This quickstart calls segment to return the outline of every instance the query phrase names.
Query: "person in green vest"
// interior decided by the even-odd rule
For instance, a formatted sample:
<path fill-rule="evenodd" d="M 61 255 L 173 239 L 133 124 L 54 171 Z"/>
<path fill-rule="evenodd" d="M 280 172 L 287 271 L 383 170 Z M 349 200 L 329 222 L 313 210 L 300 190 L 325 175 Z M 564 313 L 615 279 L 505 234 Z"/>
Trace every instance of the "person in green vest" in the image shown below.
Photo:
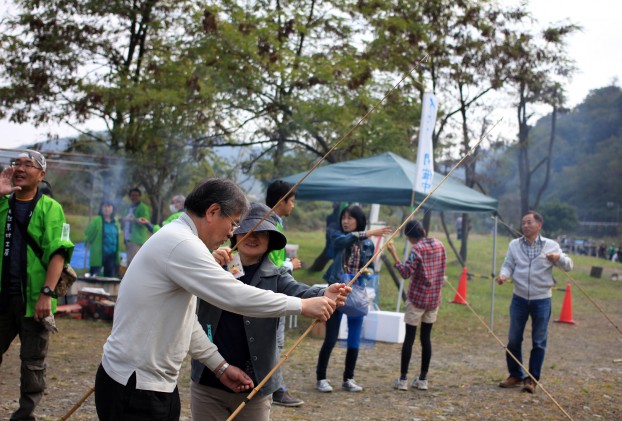
<path fill-rule="evenodd" d="M 93 218 L 86 230 L 85 237 L 85 242 L 89 245 L 90 255 L 89 261 L 90 263 L 90 275 L 95 276 L 100 275 L 103 267 L 103 276 L 108 277 L 114 277 L 118 275 L 118 270 L 120 262 L 120 255 L 119 251 L 120 247 L 119 236 L 121 231 L 119 222 L 114 213 L 114 204 L 109 200 L 105 200 L 101 202 L 99 214 Z"/>
<path fill-rule="evenodd" d="M 8 168 L 4 169 L 0 175 L 0 234 L 3 238 L 0 265 L 0 366 L 2 357 L 16 337 L 20 338 L 20 355 L 21 364 L 19 408 L 9 418 L 17 420 L 35 419 L 34 411 L 44 394 L 46 383 L 46 361 L 50 331 L 54 329 L 53 314 L 56 309 L 56 295 L 54 291 L 64 265 L 70 261 L 74 246 L 69 237 L 69 227 L 66 223 L 62 206 L 52 198 L 42 193 L 38 186 L 46 174 L 46 161 L 43 155 L 37 151 L 27 150 L 18 155 Z M 0 377 L 14 383 L 5 372 Z M 2 396 L 6 402 L 10 396 Z"/>
<path fill-rule="evenodd" d="M 137 187 L 130 189 L 129 194 L 131 204 L 122 219 L 127 257 L 127 265 L 129 265 L 140 248 L 146 242 L 148 235 L 148 230 L 146 226 L 138 221 L 141 218 L 150 219 L 150 212 L 148 206 L 141 201 L 142 192 Z"/>
<path fill-rule="evenodd" d="M 273 214 L 276 218 L 276 226 L 279 232 L 283 233 L 283 217 L 289 217 L 295 206 L 295 198 L 296 194 L 295 190 L 289 193 L 293 185 L 281 180 L 277 180 L 268 185 L 266 196 L 266 205 L 273 209 Z M 297 257 L 287 258 L 285 247 L 279 249 L 273 250 L 268 254 L 269 259 L 278 267 L 284 266 L 291 271 L 302 269 L 301 261 Z M 273 393 L 273 403 L 277 405 L 292 407 L 297 407 L 303 405 L 304 401 L 293 396 L 287 390 L 280 371 L 276 374 L 280 377 L 281 388 Z M 277 332 L 277 345 L 281 350 L 284 346 L 285 332 L 285 317 L 280 317 Z M 281 198 L 284 199 L 278 203 Z"/>
<path fill-rule="evenodd" d="M 139 222 L 146 226 L 148 230 L 152 233 L 156 232 L 163 226 L 179 218 L 183 214 L 184 210 L 185 196 L 180 195 L 173 196 L 169 205 L 169 209 L 171 213 L 169 217 L 162 222 L 162 225 L 155 224 L 151 224 L 149 220 L 145 218 L 140 218 Z"/>

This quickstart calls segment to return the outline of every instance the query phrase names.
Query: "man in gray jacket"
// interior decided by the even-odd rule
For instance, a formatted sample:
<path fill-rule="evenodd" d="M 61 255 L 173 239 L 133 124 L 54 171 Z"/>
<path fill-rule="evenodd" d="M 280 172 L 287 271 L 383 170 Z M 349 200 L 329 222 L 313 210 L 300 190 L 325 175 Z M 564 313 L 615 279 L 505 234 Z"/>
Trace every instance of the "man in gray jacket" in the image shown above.
<path fill-rule="evenodd" d="M 525 326 L 530 316 L 532 320 L 532 347 L 529 363 L 529 373 L 539 382 L 547 344 L 548 324 L 550 318 L 552 289 L 554 283 L 552 272 L 554 265 L 565 271 L 572 271 L 573 261 L 563 253 L 558 243 L 550 239 L 539 236 L 544 221 L 542 215 L 534 211 L 529 211 L 522 218 L 521 224 L 523 236 L 510 242 L 506 256 L 497 280 L 501 285 L 511 276 L 513 280 L 514 288 L 510 311 L 510 324 L 507 349 L 522 363 L 522 343 Z M 508 378 L 498 385 L 503 388 L 522 386 L 522 390 L 529 393 L 534 393 L 536 385 L 532 378 L 527 376 L 520 365 L 507 353 L 506 357 L 509 374 Z"/>

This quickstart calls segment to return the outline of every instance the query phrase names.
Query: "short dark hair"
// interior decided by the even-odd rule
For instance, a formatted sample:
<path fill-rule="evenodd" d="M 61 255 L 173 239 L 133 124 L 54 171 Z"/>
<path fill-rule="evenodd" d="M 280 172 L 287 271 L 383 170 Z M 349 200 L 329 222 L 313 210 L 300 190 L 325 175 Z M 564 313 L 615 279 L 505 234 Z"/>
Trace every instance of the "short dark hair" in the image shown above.
<path fill-rule="evenodd" d="M 140 195 L 142 196 L 142 194 L 141 190 L 137 187 L 134 187 L 129 190 L 128 195 L 131 195 L 131 193 L 136 192 Z"/>
<path fill-rule="evenodd" d="M 522 216 L 532 215 L 534 219 L 535 220 L 541 224 L 543 224 L 544 220 L 542 215 L 538 212 L 533 210 L 529 210 Z"/>
<path fill-rule="evenodd" d="M 249 210 L 250 205 L 243 191 L 231 180 L 219 178 L 206 178 L 199 182 L 185 200 L 185 209 L 197 216 L 203 216 L 208 208 L 213 204 L 219 204 L 223 212 L 228 215 L 232 215 L 239 212 L 243 218 Z"/>
<path fill-rule="evenodd" d="M 113 210 L 111 216 L 114 220 L 115 212 L 115 206 L 113 201 L 108 199 L 104 199 L 100 204 L 99 213 L 100 216 L 103 216 L 103 208 L 105 205 L 109 205 L 113 207 Z"/>
<path fill-rule="evenodd" d="M 366 216 L 360 206 L 356 205 L 350 205 L 342 210 L 339 220 L 340 222 L 339 224 L 340 230 L 343 230 L 341 223 L 343 216 L 347 213 L 356 220 L 357 224 L 355 230 L 358 231 L 365 231 L 367 223 L 366 220 Z"/>
<path fill-rule="evenodd" d="M 289 194 L 287 194 L 294 185 L 288 182 L 281 180 L 276 180 L 269 185 L 267 189 L 266 198 L 265 202 L 268 207 L 272 208 L 278 203 L 281 198 L 285 201 L 289 200 L 290 197 L 295 197 L 296 193 L 295 189 Z"/>
<path fill-rule="evenodd" d="M 417 240 L 425 237 L 426 235 L 425 230 L 420 222 L 415 220 L 409 220 L 405 225 L 404 229 L 404 233 L 407 237 L 412 238 Z"/>

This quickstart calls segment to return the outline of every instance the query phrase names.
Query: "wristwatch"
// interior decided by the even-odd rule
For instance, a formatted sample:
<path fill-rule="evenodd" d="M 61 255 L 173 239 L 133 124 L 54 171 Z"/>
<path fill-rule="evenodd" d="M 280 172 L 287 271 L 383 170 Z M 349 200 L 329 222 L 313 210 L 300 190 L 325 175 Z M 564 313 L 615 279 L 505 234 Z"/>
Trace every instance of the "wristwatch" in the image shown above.
<path fill-rule="evenodd" d="M 48 286 L 44 286 L 40 291 L 41 294 L 54 298 L 57 298 L 57 294 Z"/>

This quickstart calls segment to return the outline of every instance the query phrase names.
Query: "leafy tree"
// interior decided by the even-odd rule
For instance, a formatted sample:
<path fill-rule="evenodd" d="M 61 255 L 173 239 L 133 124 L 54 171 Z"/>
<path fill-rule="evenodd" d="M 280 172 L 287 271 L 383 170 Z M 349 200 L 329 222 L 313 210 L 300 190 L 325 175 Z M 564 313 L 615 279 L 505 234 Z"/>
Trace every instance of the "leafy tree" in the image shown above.
<path fill-rule="evenodd" d="M 442 156 L 442 149 L 450 147 L 457 138 L 463 154 L 471 149 L 473 139 L 486 131 L 489 124 L 484 118 L 478 134 L 472 127 L 482 99 L 488 93 L 502 85 L 502 78 L 497 53 L 500 48 L 503 31 L 522 15 L 515 10 L 505 11 L 490 2 L 476 1 L 449 2 L 442 0 L 427 0 L 423 1 L 405 0 L 393 2 L 381 2 L 369 1 L 359 2 L 361 13 L 369 19 L 373 28 L 373 39 L 369 47 L 369 55 L 375 58 L 378 67 L 384 71 L 402 73 L 413 72 L 405 89 L 421 98 L 426 90 L 432 90 L 440 99 L 441 108 L 433 137 L 433 145 L 436 157 Z M 476 173 L 477 152 L 468 158 L 465 166 L 466 184 L 470 187 L 477 185 L 478 177 Z M 460 252 L 462 262 L 466 260 L 469 220 L 469 214 L 463 214 L 463 239 Z M 447 236 L 451 247 L 456 250 Z"/>
<path fill-rule="evenodd" d="M 388 84 L 375 81 L 367 58 L 357 44 L 355 33 L 358 21 L 352 22 L 351 2 L 309 0 L 300 2 L 260 1 L 250 3 L 223 0 L 214 2 L 204 13 L 203 20 L 205 35 L 194 53 L 201 58 L 206 73 L 199 82 L 218 84 L 221 104 L 227 104 L 221 111 L 224 136 L 211 145 L 260 145 L 262 150 L 255 154 L 255 160 L 267 159 L 261 170 L 268 179 L 284 175 L 284 155 L 293 151 L 301 152 L 301 166 L 306 168 L 329 150 L 383 95 Z M 411 113 L 400 112 L 408 98 L 396 93 L 334 152 L 326 158 L 330 163 L 384 151 L 392 147 L 406 149 L 409 140 L 403 123 Z"/>
<path fill-rule="evenodd" d="M 539 210 L 543 216 L 544 220 L 543 230 L 549 234 L 547 235 L 559 235 L 557 234 L 572 232 L 578 225 L 579 221 L 575 207 L 566 203 L 556 200 L 552 200 L 543 203 Z"/>
<path fill-rule="evenodd" d="M 14 0 L 13 16 L 2 22 L 3 34 L 1 38 L 0 69 L 3 83 L 0 89 L 0 114 L 16 122 L 32 121 L 39 124 L 48 121 L 64 122 L 73 125 L 92 118 L 100 118 L 107 126 L 105 133 L 86 133 L 94 140 L 108 146 L 111 153 L 128 157 L 127 185 L 143 184 L 152 203 L 154 220 L 159 220 L 164 203 L 185 171 L 185 167 L 201 160 L 207 152 L 191 148 L 187 141 L 213 127 L 214 117 L 210 110 L 216 93 L 207 85 L 199 85 L 194 60 L 187 54 L 200 32 L 192 18 L 200 12 L 201 5 L 191 1 L 151 0 L 114 0 L 103 2 L 81 0 L 62 0 L 38 1 Z"/>
<path fill-rule="evenodd" d="M 548 184 L 554 143 L 556 138 L 556 125 L 557 113 L 564 101 L 563 91 L 559 81 L 569 77 L 574 70 L 574 65 L 565 52 L 566 38 L 580 28 L 573 24 L 558 24 L 546 28 L 538 35 L 527 31 L 506 32 L 503 48 L 498 51 L 506 83 L 511 86 L 518 98 L 516 107 L 519 131 L 518 136 L 518 167 L 521 204 L 521 215 L 533 208 L 537 208 L 542 195 Z M 553 115 L 548 151 L 541 155 L 535 156 L 529 152 L 532 141 L 530 134 L 532 127 L 529 122 L 533 114 L 531 107 L 542 103 L 552 105 Z M 531 202 L 533 175 L 544 165 L 545 177 L 537 192 L 534 202 Z M 532 161 L 533 157 L 538 160 L 534 165 Z"/>

